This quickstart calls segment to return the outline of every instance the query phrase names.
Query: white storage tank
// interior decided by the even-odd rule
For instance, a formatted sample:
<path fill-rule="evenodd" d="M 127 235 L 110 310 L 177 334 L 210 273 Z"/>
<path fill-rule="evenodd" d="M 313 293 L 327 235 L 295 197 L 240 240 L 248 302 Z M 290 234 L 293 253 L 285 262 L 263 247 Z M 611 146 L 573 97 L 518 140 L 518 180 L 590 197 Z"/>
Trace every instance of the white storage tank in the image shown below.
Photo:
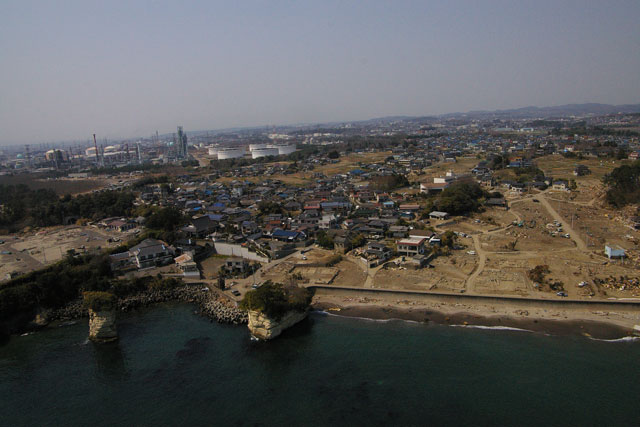
<path fill-rule="evenodd" d="M 278 145 L 277 147 L 279 156 L 280 155 L 287 155 L 292 153 L 296 151 L 296 146 L 294 145 Z"/>
<path fill-rule="evenodd" d="M 252 152 L 255 150 L 259 150 L 267 148 L 267 144 L 249 144 L 249 151 Z"/>
<path fill-rule="evenodd" d="M 279 155 L 279 151 L 277 148 L 273 147 L 266 147 L 268 148 L 256 149 L 252 150 L 251 153 L 253 159 L 269 156 L 277 156 Z"/>
<path fill-rule="evenodd" d="M 244 157 L 245 153 L 245 149 L 243 148 L 226 148 L 222 149 L 218 149 L 217 156 L 218 156 L 218 160 L 230 159 L 235 158 L 240 158 Z"/>

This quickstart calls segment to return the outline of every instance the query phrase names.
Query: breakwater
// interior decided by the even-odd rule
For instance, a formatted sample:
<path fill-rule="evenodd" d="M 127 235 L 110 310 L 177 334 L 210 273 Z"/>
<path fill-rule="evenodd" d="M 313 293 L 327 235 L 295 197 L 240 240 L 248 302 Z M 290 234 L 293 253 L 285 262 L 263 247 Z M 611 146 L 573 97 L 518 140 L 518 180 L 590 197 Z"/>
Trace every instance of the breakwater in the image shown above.
<path fill-rule="evenodd" d="M 125 312 L 159 303 L 177 301 L 191 303 L 196 305 L 200 314 L 220 323 L 233 324 L 245 324 L 248 320 L 247 313 L 234 306 L 231 302 L 211 291 L 200 286 L 183 286 L 171 289 L 154 289 L 117 299 L 117 310 Z M 78 299 L 66 305 L 47 314 L 47 321 L 67 321 L 85 317 L 88 317 L 88 310 L 82 305 L 82 300 Z"/>

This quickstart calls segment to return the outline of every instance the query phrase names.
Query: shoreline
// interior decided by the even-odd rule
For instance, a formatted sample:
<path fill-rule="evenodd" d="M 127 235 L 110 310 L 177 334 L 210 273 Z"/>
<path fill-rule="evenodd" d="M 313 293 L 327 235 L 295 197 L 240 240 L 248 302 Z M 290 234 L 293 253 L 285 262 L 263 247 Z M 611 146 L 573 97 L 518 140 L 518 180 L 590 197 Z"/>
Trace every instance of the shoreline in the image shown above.
<path fill-rule="evenodd" d="M 227 300 L 220 296 L 217 292 L 210 289 L 205 290 L 202 286 L 185 285 L 170 289 L 150 289 L 131 295 L 119 298 L 117 302 L 117 312 L 129 312 L 163 303 L 177 302 L 191 304 L 195 306 L 199 315 L 219 323 L 239 325 L 247 323 L 247 313 L 236 308 Z M 32 315 L 12 319 L 7 323 L 0 325 L 5 330 L 0 330 L 0 334 L 0 344 L 12 336 L 17 336 L 38 331 L 45 328 L 54 327 L 88 317 L 88 313 L 81 299 L 76 299 L 57 309 L 43 309 Z"/>
<path fill-rule="evenodd" d="M 440 300 L 398 300 L 390 296 L 374 298 L 363 297 L 353 292 L 331 292 L 323 290 L 316 293 L 311 304 L 311 310 L 337 316 L 384 321 L 389 320 L 408 321 L 426 324 L 437 324 L 455 327 L 488 328 L 539 333 L 554 336 L 582 336 L 598 340 L 618 340 L 630 337 L 640 338 L 640 330 L 634 330 L 634 326 L 640 324 L 640 312 L 623 313 L 613 312 L 596 312 L 569 310 L 550 310 L 542 308 L 529 307 L 525 310 L 515 304 L 473 304 L 453 303 Z M 220 323 L 241 324 L 246 323 L 245 317 L 237 310 L 222 302 L 218 293 L 189 285 L 169 290 L 151 290 L 119 299 L 118 311 L 126 312 L 160 303 L 173 302 L 191 303 L 197 307 L 198 314 Z M 74 301 L 66 306 L 50 312 L 47 321 L 39 325 L 32 324 L 28 327 L 10 334 L 15 335 L 87 317 L 80 301 Z"/>
<path fill-rule="evenodd" d="M 544 334 L 552 336 L 582 336 L 598 340 L 616 340 L 628 337 L 639 337 L 640 333 L 626 322 L 618 322 L 608 317 L 595 318 L 574 313 L 565 313 L 564 319 L 554 315 L 535 317 L 523 310 L 513 310 L 511 314 L 506 310 L 491 310 L 469 307 L 444 306 L 440 303 L 438 307 L 423 305 L 416 305 L 405 307 L 385 301 L 348 301 L 354 299 L 334 296 L 316 296 L 312 305 L 313 310 L 338 316 L 374 320 L 390 320 L 409 321 L 427 324 L 431 323 L 455 327 L 479 327 L 511 329 Z"/>

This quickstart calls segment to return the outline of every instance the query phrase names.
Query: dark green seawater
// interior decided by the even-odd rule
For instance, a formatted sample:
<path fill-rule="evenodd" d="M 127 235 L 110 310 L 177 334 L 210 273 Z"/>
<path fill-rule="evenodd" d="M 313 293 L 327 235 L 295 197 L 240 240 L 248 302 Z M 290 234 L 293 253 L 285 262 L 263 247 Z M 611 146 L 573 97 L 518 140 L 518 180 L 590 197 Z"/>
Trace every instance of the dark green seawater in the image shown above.
<path fill-rule="evenodd" d="M 579 337 L 551 337 L 533 333 L 459 328 L 394 321 L 382 322 L 314 315 L 269 344 L 252 342 L 245 327 L 220 326 L 194 314 L 191 305 L 164 305 L 121 317 L 119 327 L 121 338 L 118 344 L 97 346 L 86 341 L 88 328 L 85 320 L 75 325 L 45 330 L 29 336 L 16 337 L 0 348 L 0 426 L 86 425 L 93 426 L 132 425 L 263 425 L 286 426 L 309 425 L 581 425 L 640 425 L 640 342 L 601 342 Z"/>

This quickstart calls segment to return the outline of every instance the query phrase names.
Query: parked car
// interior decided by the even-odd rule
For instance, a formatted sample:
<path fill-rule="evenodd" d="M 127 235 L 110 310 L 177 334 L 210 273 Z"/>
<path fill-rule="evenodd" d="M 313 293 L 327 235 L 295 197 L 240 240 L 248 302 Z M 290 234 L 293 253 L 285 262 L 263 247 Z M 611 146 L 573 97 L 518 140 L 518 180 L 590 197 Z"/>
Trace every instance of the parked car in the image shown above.
<path fill-rule="evenodd" d="M 231 291 L 231 293 L 235 296 L 239 296 L 242 294 L 239 291 L 234 289 L 234 290 Z"/>
<path fill-rule="evenodd" d="M 568 297 L 568 294 L 566 292 L 560 291 L 559 293 L 558 291 L 556 295 L 562 297 Z"/>

